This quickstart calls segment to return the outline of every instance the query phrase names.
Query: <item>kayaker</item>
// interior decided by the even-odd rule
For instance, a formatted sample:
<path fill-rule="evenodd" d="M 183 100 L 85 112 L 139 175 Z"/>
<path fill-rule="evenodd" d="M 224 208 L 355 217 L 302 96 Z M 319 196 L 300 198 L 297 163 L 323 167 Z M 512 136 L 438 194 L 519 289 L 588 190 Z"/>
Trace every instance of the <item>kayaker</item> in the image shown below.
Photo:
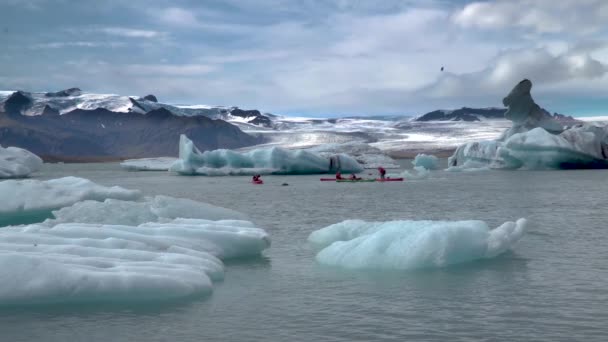
<path fill-rule="evenodd" d="M 354 173 L 350 175 L 349 179 L 352 180 L 359 180 L 359 177 L 358 179 Z"/>
<path fill-rule="evenodd" d="M 343 178 L 340 171 L 337 171 L 336 174 L 336 180 L 342 180 Z"/>
<path fill-rule="evenodd" d="M 386 171 L 383 167 L 378 167 L 378 170 L 380 174 L 380 178 L 383 179 L 385 179 Z"/>
<path fill-rule="evenodd" d="M 252 181 L 254 182 L 258 182 L 260 177 L 262 176 L 260 175 L 254 175 Z"/>

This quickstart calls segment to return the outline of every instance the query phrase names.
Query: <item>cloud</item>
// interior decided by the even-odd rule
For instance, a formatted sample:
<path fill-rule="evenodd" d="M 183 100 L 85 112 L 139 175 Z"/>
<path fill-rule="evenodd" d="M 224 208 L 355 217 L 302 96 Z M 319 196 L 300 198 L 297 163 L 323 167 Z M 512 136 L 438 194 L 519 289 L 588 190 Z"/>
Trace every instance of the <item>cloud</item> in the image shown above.
<path fill-rule="evenodd" d="M 97 41 L 67 41 L 65 42 L 52 42 L 35 44 L 30 46 L 31 49 L 53 49 L 76 48 L 114 48 L 123 47 L 127 44 L 123 42 Z"/>
<path fill-rule="evenodd" d="M 474 27 L 484 29 L 503 29 L 511 27 L 518 28 L 541 34 L 570 33 L 585 34 L 599 33 L 606 30 L 606 22 L 608 18 L 608 2 L 601 0 L 562 0 L 558 1 L 548 0 L 497 0 L 484 2 L 475 2 L 468 4 L 454 14 L 452 18 L 455 23 L 464 27 Z"/>
<path fill-rule="evenodd" d="M 157 31 L 151 30 L 144 30 L 136 29 L 121 27 L 106 27 L 98 29 L 101 32 L 111 35 L 130 38 L 156 38 L 163 37 L 167 34 L 164 32 Z"/>
<path fill-rule="evenodd" d="M 479 94 L 488 95 L 501 95 L 515 84 L 525 78 L 532 80 L 535 85 L 541 89 L 547 85 L 554 87 L 558 85 L 563 87 L 574 81 L 590 81 L 603 78 L 608 71 L 608 65 L 593 58 L 584 50 L 571 49 L 559 55 L 553 55 L 546 49 L 541 48 L 537 49 L 526 49 L 507 51 L 498 56 L 489 67 L 479 72 L 460 74 L 447 73 L 431 86 L 421 91 L 421 94 L 427 94 L 432 97 L 439 98 L 473 97 Z"/>
<path fill-rule="evenodd" d="M 164 23 L 172 26 L 185 27 L 195 27 L 201 25 L 197 18 L 193 12 L 186 9 L 181 8 L 177 7 L 169 7 L 171 8 L 153 10 L 152 13 L 160 19 Z"/>

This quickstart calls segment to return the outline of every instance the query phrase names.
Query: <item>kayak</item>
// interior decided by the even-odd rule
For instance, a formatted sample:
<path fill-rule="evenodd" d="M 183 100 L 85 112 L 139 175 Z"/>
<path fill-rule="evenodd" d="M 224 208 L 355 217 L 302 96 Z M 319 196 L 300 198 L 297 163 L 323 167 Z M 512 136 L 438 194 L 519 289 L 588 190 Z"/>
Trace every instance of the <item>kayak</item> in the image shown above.
<path fill-rule="evenodd" d="M 377 180 L 373 179 L 360 179 L 356 180 L 346 179 L 342 179 L 340 180 L 336 180 L 336 182 L 350 182 L 354 183 L 361 182 L 374 182 Z"/>
<path fill-rule="evenodd" d="M 334 178 L 321 178 L 320 181 L 335 181 L 338 179 Z"/>
<path fill-rule="evenodd" d="M 253 184 L 264 184 L 263 180 L 255 180 L 257 181 L 252 181 Z"/>
<path fill-rule="evenodd" d="M 383 179 L 379 178 L 374 180 L 381 182 L 399 182 L 404 181 L 404 178 L 387 178 Z"/>

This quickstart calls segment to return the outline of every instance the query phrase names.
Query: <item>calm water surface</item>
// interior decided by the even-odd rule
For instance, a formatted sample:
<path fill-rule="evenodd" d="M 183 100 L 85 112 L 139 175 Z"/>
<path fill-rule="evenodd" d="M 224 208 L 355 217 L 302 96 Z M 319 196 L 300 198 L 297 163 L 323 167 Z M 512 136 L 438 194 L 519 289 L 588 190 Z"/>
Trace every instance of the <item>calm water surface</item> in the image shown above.
<path fill-rule="evenodd" d="M 42 307 L 0 310 L 0 341 L 378 341 L 608 341 L 608 213 L 608 171 L 536 171 L 461 173 L 433 172 L 430 179 L 393 184 L 366 183 L 352 184 L 318 182 L 318 176 L 266 176 L 264 186 L 250 185 L 248 177 L 180 177 L 161 172 L 122 172 L 116 164 L 46 165 L 37 178 L 45 179 L 71 175 L 88 178 L 103 185 L 115 185 L 142 190 L 147 195 L 161 194 L 198 200 L 242 211 L 271 234 L 273 245 L 260 259 L 228 262 L 225 281 L 216 284 L 212 296 L 170 303 L 127 306 L 116 303 L 86 306 Z M 441 269 L 406 272 L 352 272 L 323 267 L 314 262 L 315 251 L 305 241 L 312 231 L 343 220 L 355 218 L 370 220 L 418 219 L 452 220 L 481 219 L 493 226 L 521 217 L 529 218 L 530 230 L 513 251 L 494 259 Z"/>

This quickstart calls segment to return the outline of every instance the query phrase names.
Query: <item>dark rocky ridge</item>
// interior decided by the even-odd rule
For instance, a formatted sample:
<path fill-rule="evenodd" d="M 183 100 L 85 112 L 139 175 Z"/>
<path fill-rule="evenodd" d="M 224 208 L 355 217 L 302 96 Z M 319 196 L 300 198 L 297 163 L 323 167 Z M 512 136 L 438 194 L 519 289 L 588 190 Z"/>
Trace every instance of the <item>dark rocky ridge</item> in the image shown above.
<path fill-rule="evenodd" d="M 177 116 L 163 108 L 151 111 L 144 115 L 136 113 L 119 113 L 100 108 L 93 110 L 83 110 L 79 109 L 60 115 L 52 108 L 45 108 L 44 115 L 32 116 L 20 115 L 20 109 L 27 104 L 28 97 L 15 92 L 5 103 L 5 111 L 0 113 L 0 145 L 24 148 L 49 160 L 81 161 L 86 160 L 103 160 L 167 156 L 178 156 L 179 134 L 186 134 L 202 151 L 220 148 L 236 148 L 253 145 L 261 142 L 259 138 L 244 133 L 238 127 L 221 120 L 213 120 L 203 116 Z"/>
<path fill-rule="evenodd" d="M 462 108 L 450 111 L 448 110 L 436 110 L 417 117 L 414 121 L 424 122 L 429 121 L 466 121 L 468 122 L 481 121 L 480 118 L 489 119 L 505 119 L 505 113 L 507 112 L 507 108 L 476 108 L 462 107 Z M 568 123 L 578 122 L 579 121 L 570 116 L 556 113 L 552 114 L 541 107 L 541 111 L 543 111 L 544 115 L 549 116 L 561 122 Z"/>

